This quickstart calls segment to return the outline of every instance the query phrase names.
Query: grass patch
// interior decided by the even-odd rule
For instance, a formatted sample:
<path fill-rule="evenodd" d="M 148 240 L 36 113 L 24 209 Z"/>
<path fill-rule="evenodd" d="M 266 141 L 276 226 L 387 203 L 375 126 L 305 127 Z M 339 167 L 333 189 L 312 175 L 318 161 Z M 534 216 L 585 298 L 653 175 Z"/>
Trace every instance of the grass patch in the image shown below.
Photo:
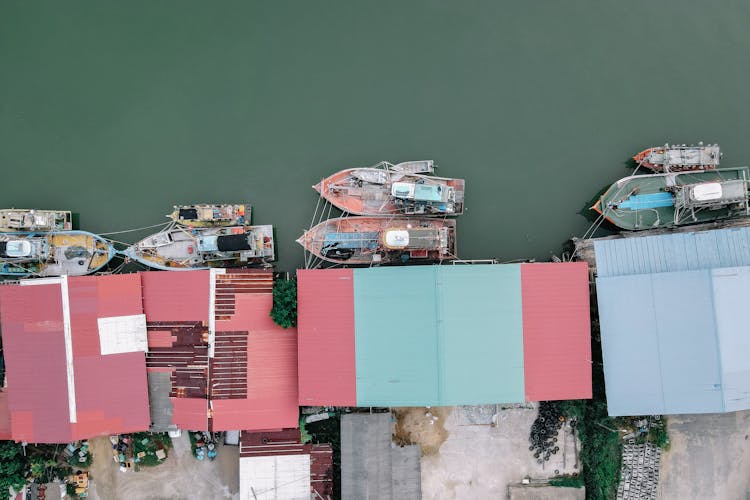
<path fill-rule="evenodd" d="M 559 487 L 573 487 L 580 488 L 584 486 L 583 478 L 579 475 L 570 475 L 568 476 L 564 476 L 553 478 L 549 480 L 549 485 Z"/>

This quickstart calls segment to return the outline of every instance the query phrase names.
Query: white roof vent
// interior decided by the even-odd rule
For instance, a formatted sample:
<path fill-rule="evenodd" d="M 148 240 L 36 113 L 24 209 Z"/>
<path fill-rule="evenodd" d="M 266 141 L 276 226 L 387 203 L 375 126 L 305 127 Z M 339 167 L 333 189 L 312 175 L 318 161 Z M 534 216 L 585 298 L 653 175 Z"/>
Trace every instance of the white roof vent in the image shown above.
<path fill-rule="evenodd" d="M 691 195 L 691 198 L 696 201 L 710 201 L 720 199 L 723 193 L 721 184 L 717 182 L 713 182 L 709 183 L 705 183 L 699 184 L 693 187 Z"/>
<path fill-rule="evenodd" d="M 404 230 L 388 230 L 385 235 L 385 243 L 387 247 L 399 249 L 404 248 L 409 245 L 409 235 L 408 231 Z"/>

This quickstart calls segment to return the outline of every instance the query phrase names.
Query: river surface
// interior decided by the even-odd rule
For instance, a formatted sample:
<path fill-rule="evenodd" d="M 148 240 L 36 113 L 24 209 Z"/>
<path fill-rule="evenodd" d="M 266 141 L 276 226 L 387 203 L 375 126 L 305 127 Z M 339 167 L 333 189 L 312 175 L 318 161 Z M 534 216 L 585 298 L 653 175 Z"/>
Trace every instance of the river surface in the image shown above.
<path fill-rule="evenodd" d="M 579 212 L 601 189 L 630 172 L 626 160 L 640 149 L 669 142 L 720 142 L 726 167 L 750 164 L 750 2 L 558 0 L 514 1 L 225 1 L 31 2 L 8 0 L 0 5 L 0 206 L 62 208 L 80 213 L 80 227 L 97 233 L 159 224 L 174 203 L 247 200 L 254 206 L 254 223 L 275 225 L 279 268 L 289 270 L 303 264 L 303 251 L 294 241 L 310 223 L 318 195 L 309 186 L 339 169 L 388 161 L 435 159 L 439 175 L 467 179 L 466 213 L 458 219 L 459 255 L 466 259 L 548 259 L 570 236 L 582 234 L 591 222 Z M 117 236 L 131 242 L 142 233 Z"/>

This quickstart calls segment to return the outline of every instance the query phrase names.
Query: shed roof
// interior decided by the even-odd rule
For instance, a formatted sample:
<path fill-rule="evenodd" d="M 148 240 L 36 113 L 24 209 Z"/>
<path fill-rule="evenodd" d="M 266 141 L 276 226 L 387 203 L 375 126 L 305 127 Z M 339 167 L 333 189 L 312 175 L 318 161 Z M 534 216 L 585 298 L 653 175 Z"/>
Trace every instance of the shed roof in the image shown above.
<path fill-rule="evenodd" d="M 290 455 L 240 457 L 240 500 L 307 500 L 311 499 L 310 476 L 310 454 L 294 454 Z"/>
<path fill-rule="evenodd" d="M 208 370 L 208 329 L 210 294 L 210 271 L 199 270 L 182 272 L 152 271 L 140 273 L 143 285 L 142 296 L 144 310 L 146 315 L 149 350 L 147 364 L 153 427 L 153 431 L 165 431 L 176 428 L 188 430 L 208 430 L 207 374 Z"/>
<path fill-rule="evenodd" d="M 217 269 L 209 271 L 165 272 L 144 272 L 144 301 L 148 323 L 149 361 L 149 378 L 152 390 L 155 431 L 175 427 L 196 430 L 263 430 L 297 426 L 298 411 L 296 330 L 279 328 L 271 319 L 273 276 L 270 271 L 246 269 Z"/>
<path fill-rule="evenodd" d="M 741 298 L 750 292 L 750 268 L 725 268 L 721 269 L 597 278 L 598 297 L 608 406 L 610 415 L 712 413 L 750 408 L 750 366 L 745 358 L 750 346 L 738 311 L 742 310 Z M 637 307 L 633 303 L 633 297 L 638 297 Z"/>
<path fill-rule="evenodd" d="M 750 291 L 750 228 L 733 228 L 693 233 L 683 233 L 599 241 L 595 242 L 598 275 L 597 290 L 608 407 L 611 415 L 707 413 L 750 409 L 750 364 L 743 353 L 750 351 L 750 341 L 743 326 L 744 299 Z"/>
<path fill-rule="evenodd" d="M 346 414 L 341 416 L 341 478 L 342 498 L 362 498 L 377 499 L 406 498 L 421 498 L 420 450 L 418 445 L 409 446 L 402 449 L 391 445 L 392 424 L 390 413 L 376 413 L 374 414 Z"/>
<path fill-rule="evenodd" d="M 480 277 L 477 266 L 424 266 L 407 268 L 356 269 L 354 283 L 357 384 L 357 401 L 360 406 L 394 406 L 480 404 L 490 402 L 523 402 L 523 357 L 520 265 L 484 266 Z"/>
<path fill-rule="evenodd" d="M 525 382 L 525 400 L 530 401 L 558 400 L 591 398 L 592 392 L 589 286 L 588 266 L 583 261 L 564 265 L 545 263 L 521 266 L 523 313 L 524 368 Z"/>
<path fill-rule="evenodd" d="M 591 394 L 590 339 L 587 267 L 584 263 L 551 264 L 389 267 L 351 270 L 311 270 L 299 272 L 299 323 L 300 405 L 333 405 L 386 406 L 479 404 L 544 399 L 588 398 Z"/>
<path fill-rule="evenodd" d="M 690 233 L 677 233 L 628 238 L 595 240 L 594 245 L 598 277 L 683 271 L 724 267 L 750 266 L 750 227 L 739 227 Z"/>
<path fill-rule="evenodd" d="M 62 278 L 25 281 L 18 285 L 0 287 L 0 311 L 3 341 L 7 364 L 8 396 L 12 437 L 19 441 L 61 443 L 109 433 L 122 433 L 147 430 L 149 425 L 148 395 L 145 367 L 145 321 L 140 300 L 141 282 L 138 274 L 129 275 Z"/>
<path fill-rule="evenodd" d="M 325 405 L 344 406 L 356 406 L 356 383 L 355 360 L 353 269 L 332 269 L 323 271 L 298 270 L 298 298 L 299 404 L 305 406 Z"/>

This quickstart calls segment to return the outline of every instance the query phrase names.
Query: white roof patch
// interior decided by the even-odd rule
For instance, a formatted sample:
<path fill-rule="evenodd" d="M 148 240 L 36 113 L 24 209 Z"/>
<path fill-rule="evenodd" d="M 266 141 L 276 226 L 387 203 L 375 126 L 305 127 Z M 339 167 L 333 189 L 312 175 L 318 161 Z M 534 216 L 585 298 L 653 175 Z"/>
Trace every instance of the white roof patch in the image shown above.
<path fill-rule="evenodd" d="M 100 345 L 100 350 L 102 355 L 136 352 L 147 352 L 147 346 L 146 319 L 144 314 L 98 318 L 98 325 Z"/>

